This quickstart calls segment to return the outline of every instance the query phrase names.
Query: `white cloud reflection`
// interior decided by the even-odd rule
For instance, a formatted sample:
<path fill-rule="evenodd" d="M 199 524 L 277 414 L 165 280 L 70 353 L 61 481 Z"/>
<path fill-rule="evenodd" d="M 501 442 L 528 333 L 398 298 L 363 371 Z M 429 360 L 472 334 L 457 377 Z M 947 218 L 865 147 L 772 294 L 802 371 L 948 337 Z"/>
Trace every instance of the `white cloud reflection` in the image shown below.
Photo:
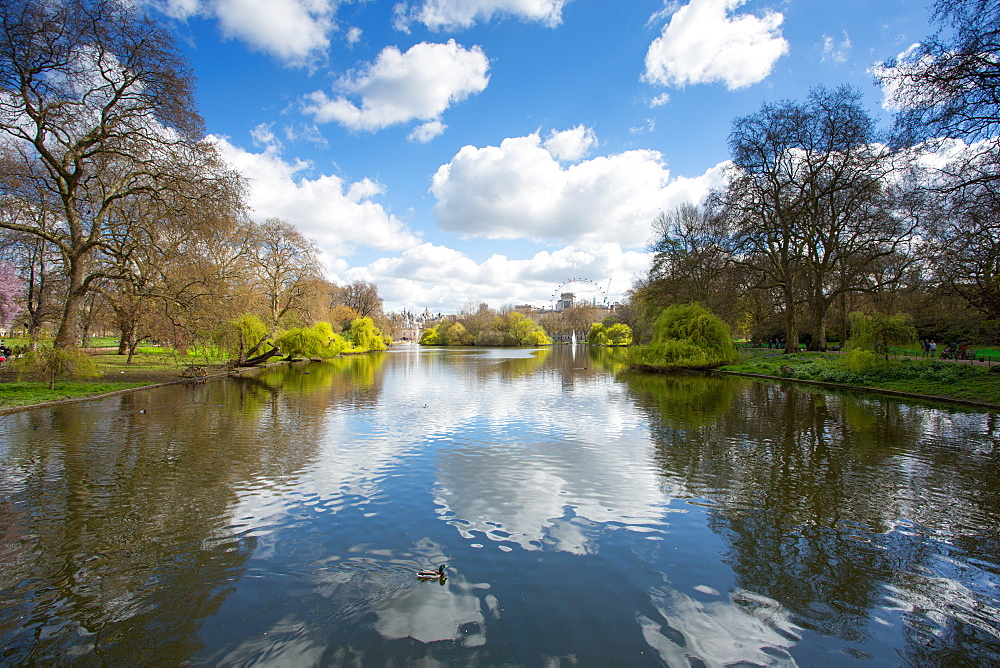
<path fill-rule="evenodd" d="M 701 601 L 667 586 L 663 589 L 651 591 L 652 601 L 662 619 L 657 621 L 639 613 L 637 620 L 647 643 L 656 650 L 667 665 L 690 665 L 695 658 L 703 665 L 712 666 L 747 665 L 796 666 L 796 661 L 787 650 L 799 640 L 798 629 L 790 620 L 790 615 L 777 601 L 743 590 L 734 591 L 727 600 Z"/>

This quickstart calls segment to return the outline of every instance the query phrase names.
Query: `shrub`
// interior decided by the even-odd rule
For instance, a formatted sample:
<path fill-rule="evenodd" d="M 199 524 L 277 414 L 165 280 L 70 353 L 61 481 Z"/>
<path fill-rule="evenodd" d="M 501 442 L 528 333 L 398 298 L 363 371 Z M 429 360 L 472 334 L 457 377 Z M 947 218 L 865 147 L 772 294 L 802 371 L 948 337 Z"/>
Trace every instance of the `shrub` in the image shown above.
<path fill-rule="evenodd" d="M 902 313 L 890 316 L 886 314 L 877 312 L 868 315 L 858 312 L 852 312 L 849 316 L 852 334 L 847 343 L 847 349 L 856 349 L 869 350 L 888 359 L 890 346 L 913 343 L 917 338 L 911 316 Z"/>
<path fill-rule="evenodd" d="M 48 378 L 48 388 L 53 390 L 56 376 L 64 376 L 72 378 L 91 378 L 100 376 L 91 357 L 86 353 L 76 348 L 43 348 L 27 354 L 18 360 L 17 365 L 19 372 L 28 371 L 38 373 Z"/>
<path fill-rule="evenodd" d="M 876 366 L 876 361 L 875 354 L 873 351 L 856 348 L 848 351 L 845 358 L 845 363 L 848 370 L 859 373 L 868 371 Z"/>
<path fill-rule="evenodd" d="M 387 346 L 383 336 L 379 329 L 375 326 L 373 320 L 368 317 L 362 317 L 352 321 L 347 337 L 357 350 L 362 351 L 380 351 L 385 350 Z"/>
<path fill-rule="evenodd" d="M 738 357 L 726 324 L 698 302 L 665 308 L 655 322 L 653 340 L 647 345 L 634 347 L 630 350 L 629 361 L 633 366 L 657 369 L 708 369 L 734 362 Z"/>

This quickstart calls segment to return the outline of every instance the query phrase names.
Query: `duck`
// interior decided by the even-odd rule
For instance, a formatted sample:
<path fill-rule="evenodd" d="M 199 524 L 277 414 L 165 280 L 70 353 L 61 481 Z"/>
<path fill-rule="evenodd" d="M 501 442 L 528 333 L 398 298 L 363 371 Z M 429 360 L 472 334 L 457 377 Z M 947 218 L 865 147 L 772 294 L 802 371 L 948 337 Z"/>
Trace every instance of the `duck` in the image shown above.
<path fill-rule="evenodd" d="M 424 580 L 430 580 L 443 579 L 445 576 L 444 572 L 445 570 L 445 565 L 441 564 L 437 570 L 426 569 L 417 572 L 417 578 Z"/>

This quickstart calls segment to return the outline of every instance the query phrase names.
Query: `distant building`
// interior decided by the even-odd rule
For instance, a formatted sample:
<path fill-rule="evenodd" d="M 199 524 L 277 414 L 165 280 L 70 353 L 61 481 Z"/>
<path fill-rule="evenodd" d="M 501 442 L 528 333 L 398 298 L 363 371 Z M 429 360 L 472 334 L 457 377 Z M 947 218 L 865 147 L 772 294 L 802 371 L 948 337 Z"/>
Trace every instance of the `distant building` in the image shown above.
<path fill-rule="evenodd" d="M 576 295 L 573 293 L 562 293 L 559 300 L 555 306 L 555 310 L 558 311 L 568 310 L 574 308 L 576 299 Z"/>

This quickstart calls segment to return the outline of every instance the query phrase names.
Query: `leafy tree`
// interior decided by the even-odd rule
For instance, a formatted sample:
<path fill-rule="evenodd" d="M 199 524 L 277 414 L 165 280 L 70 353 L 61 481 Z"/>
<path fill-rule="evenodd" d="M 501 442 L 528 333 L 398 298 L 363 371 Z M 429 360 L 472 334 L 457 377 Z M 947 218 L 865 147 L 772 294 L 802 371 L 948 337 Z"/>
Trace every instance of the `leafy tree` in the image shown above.
<path fill-rule="evenodd" d="M 626 323 L 616 323 L 606 328 L 605 332 L 610 345 L 615 346 L 628 346 L 633 344 L 633 334 L 631 329 Z"/>
<path fill-rule="evenodd" d="M 632 330 L 626 323 L 616 323 L 606 326 L 602 323 L 594 323 L 587 335 L 587 343 L 591 345 L 608 346 L 626 346 L 631 345 L 633 341 Z"/>
<path fill-rule="evenodd" d="M 263 322 L 258 316 L 251 314 L 243 314 L 227 323 L 216 335 L 216 344 L 237 360 L 244 360 L 268 338 L 267 328 Z"/>
<path fill-rule="evenodd" d="M 420 345 L 427 345 L 431 346 L 442 345 L 438 331 L 438 324 L 424 329 L 422 333 L 419 342 Z"/>
<path fill-rule="evenodd" d="M 311 326 L 289 329 L 282 333 L 277 340 L 278 347 L 286 354 L 295 357 L 324 358 L 332 358 L 347 350 L 351 345 L 345 338 L 334 332 L 329 323 L 319 322 Z"/>
<path fill-rule="evenodd" d="M 47 347 L 38 349 L 18 359 L 17 366 L 20 372 L 28 371 L 38 373 L 47 378 L 49 390 L 54 389 L 55 380 L 57 376 L 64 376 L 72 378 L 92 378 L 100 375 L 91 358 L 87 353 L 75 348 L 64 349 Z"/>
<path fill-rule="evenodd" d="M 900 314 L 890 315 L 878 312 L 867 315 L 860 312 L 851 312 L 850 317 L 852 336 L 847 343 L 848 350 L 867 350 L 888 359 L 891 346 L 907 344 L 917 340 L 916 331 L 911 317 L 907 314 Z"/>
<path fill-rule="evenodd" d="M 348 306 L 341 304 L 337 304 L 330 309 L 330 321 L 334 328 L 342 331 L 348 329 L 353 321 L 362 316 L 353 309 Z"/>
<path fill-rule="evenodd" d="M 375 325 L 372 319 L 367 317 L 363 317 L 357 319 L 352 322 L 347 337 L 356 349 L 364 351 L 381 351 L 386 349 L 387 344 L 382 333 Z"/>
<path fill-rule="evenodd" d="M 589 345 L 604 346 L 610 345 L 608 337 L 603 324 L 601 323 L 593 323 L 587 335 L 586 341 Z"/>
<path fill-rule="evenodd" d="M 488 325 L 482 326 L 481 322 L 482 312 L 464 316 L 451 316 L 432 327 L 426 328 L 421 336 L 420 345 L 466 345 L 510 347 L 540 346 L 551 345 L 552 341 L 547 335 L 542 327 L 520 312 L 512 311 L 493 315 Z M 464 323 L 469 317 L 480 332 L 474 337 Z"/>
<path fill-rule="evenodd" d="M 471 343 L 472 339 L 464 324 L 460 322 L 454 322 L 447 330 L 444 335 L 447 345 L 453 346 L 466 345 Z"/>
<path fill-rule="evenodd" d="M 549 345 L 553 342 L 539 325 L 520 312 L 513 311 L 495 318 L 491 329 L 500 334 L 502 346 L 516 347 Z"/>
<path fill-rule="evenodd" d="M 662 370 L 677 369 L 707 369 L 733 362 L 738 357 L 726 324 L 701 304 L 693 303 L 665 308 L 654 324 L 655 334 L 650 344 L 631 348 L 629 352 L 630 363 L 637 368 Z"/>

